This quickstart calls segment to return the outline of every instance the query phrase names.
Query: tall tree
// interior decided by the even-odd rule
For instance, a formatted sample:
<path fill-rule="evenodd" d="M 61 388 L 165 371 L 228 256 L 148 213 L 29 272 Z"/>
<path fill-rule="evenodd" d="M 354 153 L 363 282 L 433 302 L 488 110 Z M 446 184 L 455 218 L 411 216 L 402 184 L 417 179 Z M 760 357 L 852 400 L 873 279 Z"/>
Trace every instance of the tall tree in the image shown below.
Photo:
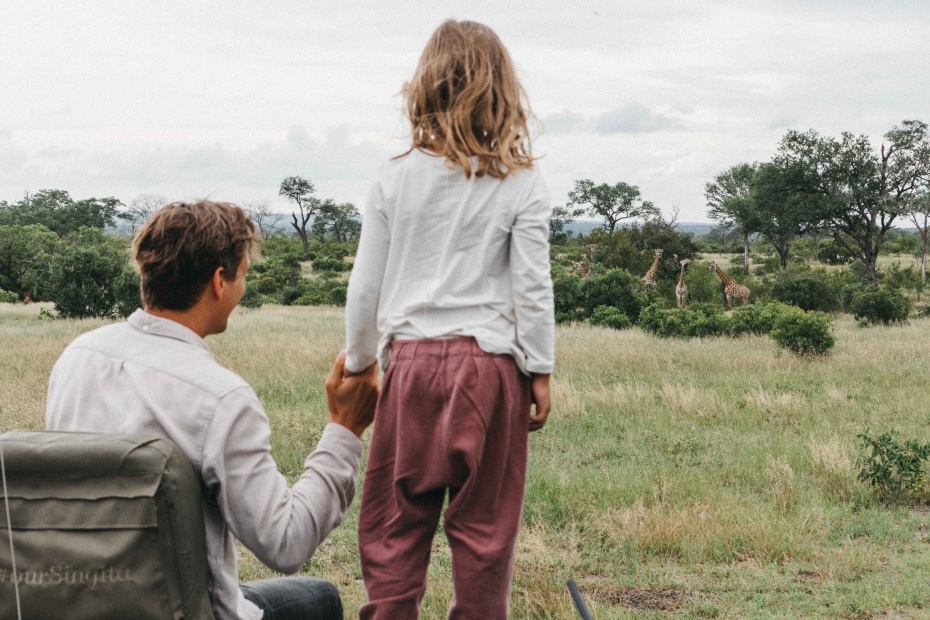
<path fill-rule="evenodd" d="M 780 161 L 759 165 L 750 182 L 750 200 L 754 215 L 753 228 L 773 244 L 779 256 L 782 269 L 787 269 L 791 245 L 798 237 L 819 230 L 828 216 L 833 203 L 827 197 L 807 191 L 812 182 L 806 168 L 795 163 Z"/>
<path fill-rule="evenodd" d="M 249 215 L 258 229 L 262 239 L 267 239 L 273 234 L 277 226 L 286 215 L 283 213 L 271 211 L 269 201 L 265 200 L 244 203 L 243 208 Z"/>
<path fill-rule="evenodd" d="M 930 249 L 930 187 L 925 187 L 923 192 L 912 201 L 912 207 L 909 211 L 909 217 L 914 224 L 918 231 L 921 244 L 921 255 L 920 260 L 921 282 L 924 286 L 926 283 L 928 249 Z M 926 183 L 930 184 L 930 179 L 926 179 Z"/>
<path fill-rule="evenodd" d="M 126 213 L 132 225 L 133 232 L 140 227 L 159 209 L 168 203 L 167 199 L 164 195 L 156 194 L 141 194 L 131 200 L 126 210 Z"/>
<path fill-rule="evenodd" d="M 705 185 L 705 198 L 709 209 L 708 216 L 721 224 L 724 229 L 735 228 L 743 239 L 744 253 L 744 271 L 749 272 L 749 248 L 751 235 L 756 232 L 756 213 L 753 202 L 750 197 L 750 184 L 759 164 L 742 163 L 734 166 L 716 176 L 714 181 Z"/>
<path fill-rule="evenodd" d="M 915 197 L 921 192 L 930 171 L 930 137 L 924 122 L 909 120 L 889 131 L 877 153 L 866 136 L 843 133 L 841 139 L 822 137 L 813 130 L 803 133 L 791 131 L 782 139 L 777 159 L 789 164 L 797 164 L 806 168 L 806 177 L 810 183 L 807 191 L 826 197 L 832 204 L 825 224 L 837 243 L 863 264 L 868 280 L 877 283 L 877 260 L 888 232 L 897 218 L 903 216 L 912 208 Z"/>
<path fill-rule="evenodd" d="M 322 242 L 328 237 L 338 242 L 343 242 L 358 238 L 361 228 L 358 209 L 351 203 L 336 204 L 333 200 L 327 199 L 323 204 L 313 222 L 312 229 L 315 238 Z"/>
<path fill-rule="evenodd" d="M 11 226 L 0 225 L 0 289 L 13 291 L 22 299 L 28 297 L 37 301 L 45 299 L 45 290 L 48 286 L 48 275 L 51 258 L 58 253 L 63 242 L 58 235 L 41 225 Z"/>
<path fill-rule="evenodd" d="M 100 199 L 90 198 L 78 201 L 73 200 L 66 190 L 40 190 L 34 194 L 26 194 L 22 200 L 0 209 L 0 225 L 25 225 L 40 224 L 62 236 L 75 231 L 83 227 L 103 229 L 114 225 L 117 218 L 124 219 L 125 215 L 118 211 L 122 204 L 117 198 L 109 197 Z"/>
<path fill-rule="evenodd" d="M 299 176 L 292 176 L 284 179 L 280 186 L 279 195 L 285 196 L 298 206 L 299 218 L 296 211 L 291 214 L 292 219 L 291 223 L 301 240 L 304 254 L 309 254 L 309 244 L 307 226 L 314 215 L 318 213 L 324 202 L 313 196 L 315 188 L 312 182 Z"/>
<path fill-rule="evenodd" d="M 656 217 L 661 213 L 651 201 L 643 201 L 638 187 L 621 182 L 614 185 L 605 184 L 595 185 L 592 180 L 584 179 L 575 182 L 575 189 L 569 193 L 569 200 L 566 207 L 577 205 L 581 207 L 591 216 L 604 220 L 603 227 L 609 234 L 613 233 L 618 223 L 624 219 Z"/>
<path fill-rule="evenodd" d="M 579 208 L 571 209 L 567 206 L 557 205 L 553 207 L 551 219 L 550 220 L 550 244 L 561 244 L 567 242 L 571 236 L 571 231 L 567 230 L 567 226 L 584 213 L 584 208 Z"/>

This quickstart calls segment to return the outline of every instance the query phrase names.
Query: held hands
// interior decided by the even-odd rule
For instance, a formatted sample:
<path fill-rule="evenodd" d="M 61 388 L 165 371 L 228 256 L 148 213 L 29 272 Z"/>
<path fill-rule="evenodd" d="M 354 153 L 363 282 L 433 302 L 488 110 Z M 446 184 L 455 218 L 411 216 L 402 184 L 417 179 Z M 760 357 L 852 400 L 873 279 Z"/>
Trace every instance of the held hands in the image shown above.
<path fill-rule="evenodd" d="M 530 432 L 536 431 L 542 429 L 546 422 L 551 408 L 549 378 L 550 380 L 550 374 L 534 374 L 532 378 L 532 402 L 535 407 L 535 414 L 531 413 L 529 427 Z"/>
<path fill-rule="evenodd" d="M 378 394 L 378 366 L 376 362 L 360 373 L 348 374 L 345 369 L 346 351 L 341 351 L 325 384 L 328 406 L 332 422 L 344 426 L 359 438 L 373 420 Z"/>

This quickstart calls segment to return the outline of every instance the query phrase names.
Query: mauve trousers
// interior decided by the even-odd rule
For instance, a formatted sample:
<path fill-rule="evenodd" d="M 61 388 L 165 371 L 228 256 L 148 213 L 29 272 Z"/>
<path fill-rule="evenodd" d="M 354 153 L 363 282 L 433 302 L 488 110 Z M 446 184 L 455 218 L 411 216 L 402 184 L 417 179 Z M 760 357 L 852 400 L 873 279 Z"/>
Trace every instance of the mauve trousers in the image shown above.
<path fill-rule="evenodd" d="M 364 481 L 359 521 L 359 541 L 362 573 L 369 602 L 360 608 L 361 619 L 400 620 L 416 618 L 424 591 L 431 548 L 446 494 L 450 497 L 443 524 L 451 548 L 454 593 L 448 618 L 490 620 L 507 617 L 516 540 L 524 495 L 531 391 L 530 379 L 521 373 L 510 356 L 484 353 L 471 337 L 446 339 L 394 341 L 378 404 Z"/>

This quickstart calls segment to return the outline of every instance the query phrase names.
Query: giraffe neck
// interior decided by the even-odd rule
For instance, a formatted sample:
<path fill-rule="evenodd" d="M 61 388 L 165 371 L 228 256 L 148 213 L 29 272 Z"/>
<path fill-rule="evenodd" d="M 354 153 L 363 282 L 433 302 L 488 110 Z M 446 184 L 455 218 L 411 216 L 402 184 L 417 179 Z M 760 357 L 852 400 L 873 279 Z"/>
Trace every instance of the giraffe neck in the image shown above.
<path fill-rule="evenodd" d="M 654 276 L 657 270 L 658 265 L 661 257 L 660 256 L 656 256 L 650 268 L 647 273 L 647 277 Z"/>
<path fill-rule="evenodd" d="M 719 266 L 715 265 L 715 270 L 718 276 L 725 285 L 733 284 L 736 281 L 721 270 Z"/>

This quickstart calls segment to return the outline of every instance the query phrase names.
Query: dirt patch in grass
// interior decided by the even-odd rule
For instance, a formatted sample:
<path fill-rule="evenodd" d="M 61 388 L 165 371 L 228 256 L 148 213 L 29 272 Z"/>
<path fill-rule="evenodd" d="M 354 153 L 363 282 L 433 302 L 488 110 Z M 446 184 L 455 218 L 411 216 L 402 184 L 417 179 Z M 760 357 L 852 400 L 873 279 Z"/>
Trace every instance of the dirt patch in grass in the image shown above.
<path fill-rule="evenodd" d="M 632 609 L 647 610 L 674 611 L 694 598 L 693 593 L 686 589 L 678 587 L 620 587 L 616 588 L 600 586 L 592 589 L 583 589 L 587 595 L 597 602 L 612 605 L 622 605 Z"/>

